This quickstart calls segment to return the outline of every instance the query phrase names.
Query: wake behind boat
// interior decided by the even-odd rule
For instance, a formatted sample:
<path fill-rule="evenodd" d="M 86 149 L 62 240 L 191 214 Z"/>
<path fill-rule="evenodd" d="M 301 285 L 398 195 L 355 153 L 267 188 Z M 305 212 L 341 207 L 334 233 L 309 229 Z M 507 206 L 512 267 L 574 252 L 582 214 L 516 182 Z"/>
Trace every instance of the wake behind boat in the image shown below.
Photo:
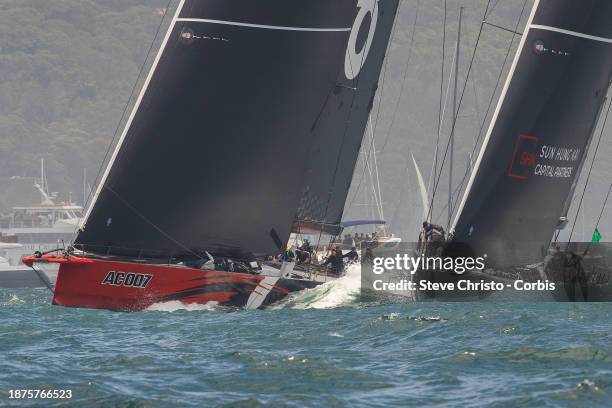
<path fill-rule="evenodd" d="M 35 268 L 60 265 L 53 304 L 119 310 L 141 310 L 150 304 L 166 300 L 201 303 L 214 302 L 227 305 L 255 308 L 277 301 L 289 293 L 325 283 L 331 277 L 312 268 L 296 268 L 292 259 L 283 255 L 291 233 L 333 237 L 341 233 L 341 218 L 395 17 L 398 1 L 345 0 L 273 1 L 264 8 L 254 9 L 249 1 L 183 0 L 178 6 L 165 37 L 72 245 L 64 251 L 26 257 L 23 262 Z M 267 259 L 280 257 L 280 265 L 268 264 Z"/>

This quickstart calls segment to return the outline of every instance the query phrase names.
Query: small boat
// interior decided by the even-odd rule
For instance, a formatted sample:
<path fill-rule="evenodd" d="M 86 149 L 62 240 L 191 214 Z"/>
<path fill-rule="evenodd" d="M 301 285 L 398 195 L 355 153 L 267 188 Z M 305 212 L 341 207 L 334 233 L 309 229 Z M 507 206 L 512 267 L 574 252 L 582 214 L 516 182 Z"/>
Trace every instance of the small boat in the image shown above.
<path fill-rule="evenodd" d="M 21 258 L 36 251 L 43 252 L 50 251 L 62 246 L 62 242 L 69 243 L 78 227 L 82 215 L 83 207 L 75 203 L 71 199 L 61 202 L 57 197 L 57 193 L 50 192 L 45 172 L 44 159 L 40 159 L 40 177 L 33 186 L 40 193 L 40 202 L 32 204 L 15 206 L 10 213 L 0 215 L 0 244 L 5 257 L 10 265 L 22 267 Z M 19 244 L 13 246 L 6 244 Z"/>
<path fill-rule="evenodd" d="M 207 303 L 250 308 L 262 307 L 285 297 L 289 293 L 319 285 L 334 277 L 300 268 L 282 256 L 292 233 L 339 234 L 346 197 L 372 105 L 399 0 L 308 0 L 272 0 L 263 7 L 253 7 L 251 0 L 181 0 L 114 151 L 109 160 L 74 240 L 65 250 L 25 257 L 24 263 L 37 269 L 60 265 L 52 304 L 135 312 L 158 302 L 177 300 L 187 303 Z M 269 262 L 280 254 L 282 262 Z"/>
<path fill-rule="evenodd" d="M 0 242 L 0 288 L 32 288 L 45 287 L 45 282 L 41 280 L 40 273 L 23 265 L 11 265 L 8 258 L 7 252 L 9 251 L 13 252 L 22 250 L 22 245 L 17 243 L 4 243 Z"/>

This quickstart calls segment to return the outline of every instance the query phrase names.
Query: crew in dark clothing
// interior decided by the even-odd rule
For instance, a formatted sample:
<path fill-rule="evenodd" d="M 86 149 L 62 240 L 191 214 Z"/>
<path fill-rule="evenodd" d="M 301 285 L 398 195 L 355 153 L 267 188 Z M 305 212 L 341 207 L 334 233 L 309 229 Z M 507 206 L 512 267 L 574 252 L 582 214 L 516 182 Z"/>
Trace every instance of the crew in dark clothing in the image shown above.
<path fill-rule="evenodd" d="M 372 264 L 374 259 L 374 255 L 373 250 L 371 246 L 367 245 L 365 248 L 365 254 L 362 258 L 362 262 L 366 263 L 367 264 Z M 362 250 L 363 252 L 363 248 L 362 246 Z"/>
<path fill-rule="evenodd" d="M 361 244 L 364 240 L 365 242 L 365 237 L 363 236 L 363 232 L 360 234 L 355 234 L 355 244 Z"/>
<path fill-rule="evenodd" d="M 297 262 L 300 264 L 306 264 L 310 263 L 311 258 L 313 251 L 314 253 L 313 249 L 308 240 L 304 240 L 303 244 L 296 250 L 297 254 Z"/>
<path fill-rule="evenodd" d="M 569 252 L 565 254 L 564 265 L 564 272 L 563 281 L 568 299 L 573 302 L 577 300 L 576 289 L 578 284 L 582 290 L 583 300 L 588 302 L 588 281 L 583 267 L 582 266 L 581 257 L 573 252 Z"/>
<path fill-rule="evenodd" d="M 300 247 L 301 249 L 310 253 L 311 253 L 314 251 L 313 248 L 310 243 L 308 239 L 305 239 L 301 247 Z"/>
<path fill-rule="evenodd" d="M 359 255 L 356 249 L 357 248 L 353 246 L 351 249 L 351 251 L 343 255 L 342 258 L 347 258 L 349 262 L 354 262 L 358 261 L 359 257 Z"/>
<path fill-rule="evenodd" d="M 330 255 L 327 259 L 323 264 L 323 266 L 331 265 L 331 271 L 333 275 L 340 276 L 344 268 L 343 259 L 341 251 L 337 249 L 333 249 Z"/>
<path fill-rule="evenodd" d="M 429 223 L 425 221 L 423 224 L 423 229 L 425 241 L 429 243 L 436 242 L 445 242 L 445 232 L 443 227 Z"/>
<path fill-rule="evenodd" d="M 445 232 L 442 226 L 436 225 L 430 223 L 425 221 L 423 224 L 423 228 L 422 235 L 425 242 L 426 248 L 426 253 L 430 256 L 441 256 L 446 241 Z"/>

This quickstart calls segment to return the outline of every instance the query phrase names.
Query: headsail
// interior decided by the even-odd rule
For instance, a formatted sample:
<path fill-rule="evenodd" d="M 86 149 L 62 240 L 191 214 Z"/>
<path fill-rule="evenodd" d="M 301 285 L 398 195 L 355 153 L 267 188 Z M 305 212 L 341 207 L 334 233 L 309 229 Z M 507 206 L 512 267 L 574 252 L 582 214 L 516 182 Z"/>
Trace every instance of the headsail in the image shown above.
<path fill-rule="evenodd" d="M 429 221 L 430 216 L 429 213 L 429 208 L 430 204 L 428 192 L 422 174 L 413 154 L 411 155 L 418 181 L 421 201 L 423 210 L 423 220 Z"/>
<path fill-rule="evenodd" d="M 344 60 L 344 68 L 339 72 L 334 90 L 326 101 L 312 129 L 314 139 L 309 154 L 297 218 L 298 225 L 320 224 L 329 232 L 338 232 L 347 196 L 372 105 L 398 5 L 398 0 L 358 0 L 358 12 L 353 23 Z"/>
<path fill-rule="evenodd" d="M 357 108 L 364 109 L 363 96 L 351 112 L 335 112 L 330 103 L 359 81 L 363 74 L 357 72 L 354 79 L 344 79 L 348 42 L 350 47 L 356 17 L 364 13 L 355 0 L 267 0 L 265 6 L 249 0 L 181 0 L 168 32 L 96 194 L 75 244 L 89 251 L 131 256 L 191 256 L 205 251 L 228 256 L 250 257 L 275 253 L 288 239 L 312 161 L 308 154 L 317 140 L 331 137 L 329 132 L 342 130 L 350 113 L 352 131 L 357 132 Z M 372 44 L 364 68 L 373 60 L 383 56 L 376 48 L 384 47 L 380 39 Z M 377 82 L 377 71 L 368 69 L 364 81 Z"/>
<path fill-rule="evenodd" d="M 469 243 L 479 255 L 488 254 L 494 266 L 505 266 L 527 264 L 540 261 L 548 247 L 571 195 L 608 90 L 612 67 L 612 2 L 605 0 L 537 0 L 535 4 L 475 168 L 458 211 L 454 225 L 454 239 L 458 241 Z"/>

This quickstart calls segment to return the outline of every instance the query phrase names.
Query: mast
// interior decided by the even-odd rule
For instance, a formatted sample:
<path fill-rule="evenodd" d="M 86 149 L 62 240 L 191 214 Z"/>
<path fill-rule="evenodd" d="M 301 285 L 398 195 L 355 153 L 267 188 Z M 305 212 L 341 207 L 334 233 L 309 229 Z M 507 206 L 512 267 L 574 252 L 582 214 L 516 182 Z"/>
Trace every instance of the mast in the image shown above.
<path fill-rule="evenodd" d="M 34 187 L 38 190 L 41 195 L 41 205 L 55 205 L 50 194 L 49 194 L 47 181 L 44 168 L 44 158 L 41 158 L 40 162 L 40 166 L 41 174 L 40 183 L 35 183 Z"/>
<path fill-rule="evenodd" d="M 84 168 L 83 171 L 83 206 L 85 206 L 87 201 L 87 168 Z"/>
<path fill-rule="evenodd" d="M 454 143 L 456 123 L 458 115 L 458 81 L 460 57 L 460 48 L 461 34 L 463 11 L 464 7 L 460 7 L 458 25 L 458 30 L 455 54 L 454 77 L 453 104 L 453 113 L 452 128 L 450 138 L 449 178 L 448 193 L 448 220 L 447 229 L 450 229 L 452 218 L 453 208 L 452 210 L 453 187 L 454 150 Z"/>

